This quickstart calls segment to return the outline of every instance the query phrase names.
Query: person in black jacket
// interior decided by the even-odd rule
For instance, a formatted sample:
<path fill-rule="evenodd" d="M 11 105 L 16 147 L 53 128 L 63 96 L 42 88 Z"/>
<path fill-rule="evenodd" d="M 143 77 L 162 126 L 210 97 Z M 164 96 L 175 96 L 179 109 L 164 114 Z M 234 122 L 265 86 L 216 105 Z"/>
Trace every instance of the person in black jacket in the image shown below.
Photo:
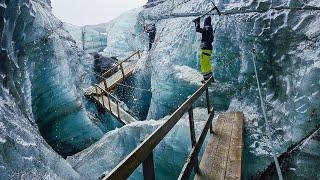
<path fill-rule="evenodd" d="M 150 51 L 154 42 L 156 34 L 156 27 L 154 23 L 153 23 L 149 25 L 146 25 L 144 26 L 144 30 L 147 34 L 148 32 L 149 40 L 149 51 Z"/>
<path fill-rule="evenodd" d="M 204 78 L 202 82 L 203 83 L 211 78 L 213 74 L 212 71 L 212 63 L 211 63 L 213 47 L 212 45 L 214 38 L 214 33 L 211 22 L 211 18 L 209 15 L 206 19 L 205 17 L 204 26 L 202 29 L 200 26 L 200 18 L 198 18 L 194 20 L 196 28 L 196 32 L 201 33 L 202 35 L 201 44 L 200 49 L 201 47 L 200 60 L 200 67 L 202 75 L 203 73 L 203 78 Z"/>

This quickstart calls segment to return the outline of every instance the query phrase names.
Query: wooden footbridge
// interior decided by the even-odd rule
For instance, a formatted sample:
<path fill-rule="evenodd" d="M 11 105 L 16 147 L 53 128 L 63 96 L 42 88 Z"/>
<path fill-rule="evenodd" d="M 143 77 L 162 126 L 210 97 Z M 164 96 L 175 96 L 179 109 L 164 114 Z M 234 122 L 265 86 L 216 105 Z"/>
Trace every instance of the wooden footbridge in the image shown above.
<path fill-rule="evenodd" d="M 224 113 L 218 117 L 218 119 L 213 125 L 214 111 L 210 104 L 209 93 L 208 89 L 214 78 L 211 78 L 191 96 L 157 129 L 149 136 L 135 149 L 109 173 L 102 175 L 100 179 L 109 180 L 118 180 L 127 179 L 135 170 L 142 163 L 144 179 L 151 180 L 155 179 L 153 152 L 157 146 L 177 123 L 186 112 L 188 112 L 189 118 L 191 143 L 192 149 L 178 179 L 189 179 L 193 171 L 195 172 L 195 179 L 241 179 L 243 142 L 243 113 L 237 112 Z M 195 131 L 193 111 L 193 104 L 205 93 L 208 112 L 208 118 L 198 139 L 196 138 Z M 203 156 L 199 164 L 199 153 L 210 129 L 210 133 L 209 142 Z M 97 94 L 103 94 L 99 90 L 95 90 Z M 102 90 L 100 86 L 96 86 Z"/>
<path fill-rule="evenodd" d="M 137 61 L 133 61 L 129 62 L 130 59 L 136 55 L 140 58 L 140 51 L 137 51 L 124 60 L 119 62 L 118 64 L 100 76 L 104 80 L 101 82 L 91 87 L 85 92 L 85 96 L 93 101 L 98 105 L 108 112 L 113 116 L 121 123 L 125 125 L 133 122 L 138 121 L 120 107 L 120 101 L 114 96 L 111 93 L 119 84 L 125 81 L 128 77 L 132 75 L 137 64 Z M 109 77 L 105 76 L 111 72 L 115 71 L 115 69 L 121 69 Z"/>
<path fill-rule="evenodd" d="M 101 178 L 105 180 L 112 180 L 127 179 L 141 163 L 143 166 L 143 171 L 144 179 L 151 180 L 155 179 L 153 156 L 153 152 L 156 147 L 176 124 L 187 111 L 189 116 L 191 146 L 193 147 L 178 179 L 188 179 L 194 170 L 195 174 L 195 179 L 199 180 L 204 179 L 241 179 L 243 140 L 242 134 L 243 130 L 243 113 L 237 112 L 224 113 L 219 116 L 217 121 L 213 124 L 214 110 L 210 105 L 209 90 L 209 86 L 214 81 L 212 77 L 191 96 L 154 132 L 147 138 L 135 149 L 118 165 L 108 174 L 104 174 Z M 120 101 L 114 96 L 111 93 L 115 88 L 133 73 L 137 62 L 126 63 L 129 59 L 136 55 L 140 58 L 140 51 L 137 51 L 108 71 L 102 75 L 102 77 L 110 72 L 119 67 L 120 71 L 103 80 L 102 82 L 89 88 L 85 95 L 111 114 L 120 121 L 123 125 L 138 121 L 120 107 Z M 197 139 L 195 133 L 193 110 L 193 104 L 205 93 L 208 112 L 208 118 L 199 138 Z M 199 164 L 199 154 L 206 137 L 210 129 L 209 142 L 203 156 Z"/>

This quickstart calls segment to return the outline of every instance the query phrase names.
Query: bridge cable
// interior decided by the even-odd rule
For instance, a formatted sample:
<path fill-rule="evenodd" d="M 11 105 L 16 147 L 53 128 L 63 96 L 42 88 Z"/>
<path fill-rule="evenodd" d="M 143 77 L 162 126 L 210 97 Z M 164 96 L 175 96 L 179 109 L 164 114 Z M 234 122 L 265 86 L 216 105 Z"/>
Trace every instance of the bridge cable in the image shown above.
<path fill-rule="evenodd" d="M 270 147 L 271 151 L 272 151 L 272 155 L 274 159 L 279 180 L 283 180 L 283 178 L 279 163 L 278 159 L 277 159 L 273 144 L 270 142 L 272 142 L 271 140 L 270 127 L 269 123 L 267 119 L 266 110 L 263 101 L 261 91 L 260 84 L 257 71 L 256 62 L 256 55 L 255 48 L 252 49 L 253 59 L 252 58 L 255 72 L 256 80 L 258 87 L 259 94 L 261 106 L 263 113 L 264 118 L 266 127 L 266 132 L 268 137 L 267 142 Z"/>

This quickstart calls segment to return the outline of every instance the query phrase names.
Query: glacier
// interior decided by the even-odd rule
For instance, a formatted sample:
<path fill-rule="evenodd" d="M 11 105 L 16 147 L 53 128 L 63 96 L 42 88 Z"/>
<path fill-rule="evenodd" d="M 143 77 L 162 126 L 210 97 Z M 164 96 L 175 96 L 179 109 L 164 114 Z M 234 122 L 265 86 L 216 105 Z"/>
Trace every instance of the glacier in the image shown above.
<path fill-rule="evenodd" d="M 0 0 L 1 59 L 0 70 L 0 179 L 95 179 L 104 173 L 109 172 L 190 95 L 200 86 L 201 75 L 198 71 L 197 61 L 200 36 L 195 33 L 193 19 L 209 10 L 211 6 L 211 0 L 172 0 L 153 2 L 143 8 L 138 8 L 122 15 L 106 25 L 107 46 L 101 54 L 123 58 L 137 49 L 145 50 L 135 74 L 125 84 L 142 89 L 120 87 L 115 93 L 124 103 L 128 111 L 144 121 L 121 127 L 114 118 L 98 109 L 84 98 L 83 94 L 86 88 L 97 81 L 93 74 L 93 58 L 82 50 L 78 35 L 71 33 L 73 27 L 67 27 L 51 13 L 50 0 Z M 300 1 L 296 0 L 220 0 L 215 2 L 224 14 L 220 17 L 213 13 L 212 23 L 216 29 L 213 64 L 216 83 L 210 87 L 211 100 L 217 111 L 243 111 L 245 115 L 245 140 L 243 178 L 247 179 L 255 177 L 273 161 L 270 149 L 266 141 L 266 130 L 259 102 L 256 81 L 254 74 L 252 48 L 256 49 L 258 72 L 271 129 L 271 136 L 277 155 L 283 154 L 288 147 L 301 139 L 319 124 L 320 106 L 320 63 L 319 58 L 320 50 L 319 37 L 320 2 L 313 0 Z M 181 121 L 160 144 L 155 150 L 156 176 L 161 179 L 176 179 L 191 149 L 187 120 L 185 115 Z M 285 178 L 296 179 L 319 179 L 319 135 L 317 134 L 306 142 L 298 154 L 292 155 L 283 171 Z M 156 23 L 157 30 L 156 41 L 151 51 L 147 53 L 148 38 L 142 28 L 146 20 Z M 206 112 L 203 97 L 197 102 L 195 111 L 197 135 L 203 125 L 203 116 Z M 140 167 L 129 179 L 142 179 Z M 61 158 L 68 156 L 67 160 Z"/>
<path fill-rule="evenodd" d="M 80 174 L 86 179 L 98 179 L 101 175 L 106 174 L 112 170 L 119 163 L 146 138 L 164 122 L 169 117 L 167 116 L 159 120 L 151 120 L 132 123 L 122 128 L 111 131 L 107 133 L 96 143 L 85 150 L 79 153 L 69 157 L 67 159 L 75 170 L 82 173 Z M 176 179 L 180 173 L 179 169 L 181 169 L 191 150 L 191 143 L 189 125 L 188 115 L 185 114 L 174 129 L 162 140 L 153 153 L 154 153 L 154 159 L 156 175 L 156 179 Z M 196 108 L 194 111 L 194 116 L 197 121 L 195 122 L 196 132 L 196 136 L 199 137 L 202 129 L 208 117 L 206 108 Z M 139 167 L 130 177 L 129 179 L 142 179 L 142 167 Z"/>
<path fill-rule="evenodd" d="M 83 50 L 87 53 L 92 53 L 99 52 L 106 48 L 107 44 L 107 36 L 104 34 L 97 31 L 91 27 L 89 26 L 78 26 L 68 23 L 64 22 L 66 23 L 63 23 L 63 28 L 71 35 L 73 40 L 75 40 L 79 48 Z"/>
<path fill-rule="evenodd" d="M 272 141 L 278 155 L 284 152 L 292 144 L 298 141 L 319 124 L 319 34 L 319 3 L 314 1 L 216 1 L 217 6 L 225 13 L 220 17 L 214 13 L 212 22 L 216 28 L 216 33 L 214 45 L 214 74 L 218 84 L 210 89 L 215 108 L 220 111 L 243 111 L 246 117 L 245 130 L 245 157 L 244 177 L 253 177 L 268 166 L 272 161 L 271 151 L 266 141 L 266 130 L 260 108 L 256 80 L 254 74 L 252 49 L 255 48 L 257 53 L 258 73 L 262 85 L 263 95 L 267 108 L 267 113 L 271 126 Z M 198 82 L 201 76 L 197 71 L 198 66 L 197 61 L 199 42 L 199 37 L 194 30 L 193 19 L 209 10 L 211 1 L 204 0 L 200 1 L 167 1 L 143 10 L 139 14 L 135 27 L 141 27 L 146 20 L 155 22 L 157 29 L 156 41 L 152 50 L 146 59 L 150 59 L 151 65 L 147 68 L 151 73 L 150 78 L 152 93 L 147 119 L 159 119 L 169 114 L 191 94 L 199 86 Z M 141 36 L 140 42 L 146 47 L 146 36 Z M 306 173 L 300 176 L 311 177 L 317 177 L 311 173 Z M 316 163 L 309 168 L 317 169 Z M 131 38 L 129 34 L 121 39 Z M 115 52 L 105 49 L 110 53 Z M 123 18 L 125 22 L 130 20 Z M 292 166 L 297 166 L 293 162 Z"/>

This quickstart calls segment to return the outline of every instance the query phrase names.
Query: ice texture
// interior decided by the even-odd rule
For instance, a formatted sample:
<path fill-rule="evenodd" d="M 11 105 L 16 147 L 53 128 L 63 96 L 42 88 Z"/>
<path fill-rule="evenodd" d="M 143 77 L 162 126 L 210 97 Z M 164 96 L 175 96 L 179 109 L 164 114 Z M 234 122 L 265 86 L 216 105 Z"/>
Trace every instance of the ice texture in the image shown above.
<path fill-rule="evenodd" d="M 83 149 L 98 139 L 102 136 L 102 132 L 88 117 L 83 98 L 83 89 L 88 87 L 91 83 L 91 75 L 87 70 L 93 69 L 93 58 L 79 50 L 69 34 L 63 28 L 63 24 L 53 16 L 50 9 L 43 8 L 43 6 L 37 3 L 33 3 L 33 7 L 35 11 L 35 18 L 32 27 L 26 32 L 32 34 L 26 38 L 26 45 L 24 45 L 25 55 L 22 57 L 27 60 L 28 69 L 30 74 L 32 111 L 40 131 L 48 143 L 58 152 L 65 156 Z"/>
<path fill-rule="evenodd" d="M 34 118 L 31 103 L 32 99 L 31 94 L 32 85 L 31 80 L 33 73 L 30 69 L 33 59 L 29 59 L 27 53 L 27 47 L 33 47 L 33 41 L 37 37 L 41 37 L 48 33 L 45 29 L 44 22 L 51 23 L 55 23 L 54 18 L 50 19 L 45 19 L 50 11 L 50 7 L 47 1 L 12 0 L 1 0 L 0 3 L 0 55 L 1 59 L 0 72 L 0 166 L 0 179 L 80 179 L 79 174 L 60 156 L 50 147 L 40 134 Z"/>
<path fill-rule="evenodd" d="M 83 151 L 77 154 L 67 158 L 67 159 L 76 171 L 80 173 L 85 179 L 98 179 L 103 174 L 107 174 L 146 138 L 164 122 L 168 117 L 156 121 L 152 120 L 140 122 L 132 123 L 121 128 L 109 132 L 95 144 Z M 177 179 L 183 166 L 186 161 L 191 150 L 191 144 L 188 115 L 186 113 L 178 123 L 160 143 L 153 152 L 154 154 L 154 159 L 156 175 L 156 179 Z M 197 130 L 196 133 L 198 138 L 200 134 L 200 129 L 202 129 L 208 117 L 208 115 L 205 115 L 208 109 L 198 108 L 194 110 L 195 126 Z M 130 177 L 129 179 L 142 179 L 142 169 L 140 166 Z"/>
<path fill-rule="evenodd" d="M 88 55 L 79 49 L 79 45 L 64 28 L 63 24 L 51 14 L 50 0 L 0 0 L 1 59 L 0 68 L 0 179 L 57 179 L 98 178 L 102 173 L 109 172 L 149 134 L 190 95 L 199 87 L 201 76 L 198 72 L 198 56 L 200 35 L 195 32 L 193 19 L 211 9 L 211 0 L 169 0 L 150 6 L 133 10 L 108 23 L 107 33 L 108 45 L 103 54 L 123 58 L 137 49 L 146 50 L 149 41 L 143 30 L 144 21 L 156 23 L 157 33 L 153 49 L 149 52 L 145 51 L 136 74 L 126 83 L 152 91 L 144 95 L 140 89 L 127 89 L 117 94 L 133 94 L 134 96 L 126 98 L 129 110 L 140 110 L 142 119 L 161 119 L 157 121 L 147 121 L 135 123 L 107 133 L 102 139 L 80 153 L 68 158 L 72 166 L 58 155 L 47 143 L 63 155 L 69 155 L 87 147 L 101 137 L 102 133 L 118 125 L 108 117 L 103 118 L 103 122 L 92 121 L 94 115 L 87 110 L 89 106 L 82 95 L 84 90 L 90 85 L 92 80 L 93 59 Z M 258 72 L 271 129 L 272 141 L 278 155 L 282 153 L 292 144 L 298 141 L 319 123 L 320 106 L 319 91 L 320 51 L 319 36 L 320 2 L 315 0 L 298 1 L 294 0 L 237 0 L 223 1 L 214 1 L 222 12 L 227 14 L 220 17 L 213 10 L 212 15 L 212 24 L 216 29 L 213 64 L 216 83 L 210 87 L 211 100 L 217 111 L 243 111 L 245 115 L 245 140 L 243 178 L 248 178 L 265 169 L 272 161 L 270 148 L 266 141 L 265 127 L 259 102 L 252 61 L 253 57 L 252 48 L 256 49 Z M 188 133 L 188 123 L 185 116 L 155 151 L 156 174 L 158 178 L 174 179 L 178 175 L 190 149 L 190 137 Z M 319 171 L 318 152 L 319 142 L 317 136 L 307 142 L 299 155 L 293 156 L 289 164 L 290 171 L 284 171 L 285 178 L 296 179 L 316 179 Z M 195 111 L 197 120 L 203 120 L 205 109 Z M 204 100 L 202 96 L 194 107 L 204 107 Z M 141 168 L 130 178 L 141 179 Z M 204 122 L 196 122 L 198 135 Z"/>
<path fill-rule="evenodd" d="M 110 57 L 115 57 L 122 58 L 126 57 L 131 53 L 129 52 L 134 52 L 140 49 L 142 50 L 141 47 L 141 43 L 137 40 L 140 40 L 141 36 L 143 36 L 141 25 L 139 25 L 140 29 L 136 29 L 135 27 L 136 23 L 140 23 L 137 21 L 137 17 L 142 8 L 138 8 L 131 10 L 128 12 L 123 14 L 107 23 L 106 32 L 108 43 L 107 47 L 104 51 L 103 55 Z"/>
<path fill-rule="evenodd" d="M 319 68 L 320 2 L 311 0 L 303 1 L 287 0 L 273 1 L 269 0 L 249 1 L 237 0 L 233 1 L 214 1 L 224 14 L 220 18 L 215 11 L 211 12 L 213 25 L 216 30 L 214 45 L 214 75 L 217 83 L 209 89 L 215 108 L 222 111 L 243 111 L 245 115 L 245 129 L 244 178 L 255 176 L 258 171 L 262 171 L 273 161 L 269 145 L 266 142 L 265 124 L 262 115 L 252 61 L 253 57 L 252 48 L 256 49 L 258 73 L 262 88 L 263 99 L 266 105 L 268 119 L 271 125 L 271 136 L 277 155 L 281 154 L 292 144 L 302 138 L 319 123 L 320 109 L 319 93 L 320 89 Z M 200 35 L 196 33 L 192 20 L 212 8 L 210 0 L 168 0 L 155 6 L 146 8 L 139 13 L 136 29 L 146 21 L 152 21 L 156 23 L 157 33 L 153 47 L 148 56 L 151 66 L 147 69 L 151 70 L 150 81 L 153 91 L 147 119 L 159 119 L 173 112 L 199 85 L 198 81 L 201 76 L 195 72 L 198 68 L 198 56 Z M 318 172 L 317 168 L 310 158 L 310 171 Z M 129 33 L 124 37 L 118 37 L 122 40 L 129 37 Z M 302 171 L 304 177 L 309 177 L 306 172 Z M 146 37 L 142 37 L 140 42 L 145 42 Z M 105 53 L 112 52 L 106 48 Z M 130 48 L 120 48 L 125 49 L 128 53 Z M 292 166 L 299 161 L 294 161 Z M 204 106 L 201 102 L 198 106 Z"/>
<path fill-rule="evenodd" d="M 73 25 L 69 23 L 64 23 L 63 25 L 64 29 L 68 31 L 72 37 L 76 42 L 78 46 L 86 52 L 89 53 L 99 52 L 106 48 L 107 44 L 107 36 L 95 30 L 88 26 L 79 26 Z"/>

